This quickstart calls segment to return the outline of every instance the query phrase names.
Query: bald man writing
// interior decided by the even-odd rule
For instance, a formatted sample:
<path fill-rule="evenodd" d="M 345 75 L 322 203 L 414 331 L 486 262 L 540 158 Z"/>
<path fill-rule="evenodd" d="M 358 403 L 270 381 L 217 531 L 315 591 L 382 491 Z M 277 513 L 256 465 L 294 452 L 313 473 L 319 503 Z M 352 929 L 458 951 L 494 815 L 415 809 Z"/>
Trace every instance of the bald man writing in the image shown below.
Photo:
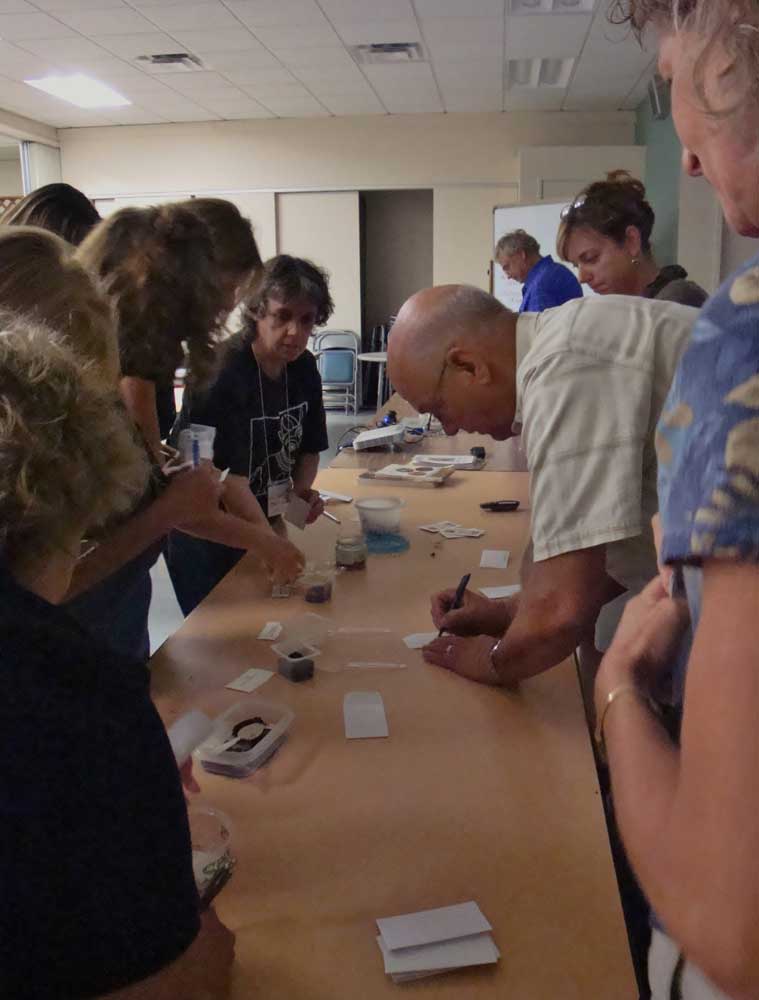
<path fill-rule="evenodd" d="M 522 594 L 497 602 L 467 591 L 462 609 L 451 611 L 452 590 L 433 596 L 432 615 L 435 625 L 450 633 L 425 647 L 425 659 L 483 684 L 513 684 L 562 662 L 596 628 L 596 645 L 602 649 L 610 642 L 624 603 L 656 575 L 656 556 L 650 522 L 657 509 L 654 427 L 698 311 L 672 303 L 621 296 L 579 299 L 539 314 L 513 314 L 492 297 L 473 287 L 451 285 L 420 291 L 403 306 L 389 338 L 388 365 L 392 384 L 418 411 L 434 413 L 449 436 L 461 430 L 486 433 L 501 441 L 520 431 L 530 473 L 532 554 L 525 559 Z"/>

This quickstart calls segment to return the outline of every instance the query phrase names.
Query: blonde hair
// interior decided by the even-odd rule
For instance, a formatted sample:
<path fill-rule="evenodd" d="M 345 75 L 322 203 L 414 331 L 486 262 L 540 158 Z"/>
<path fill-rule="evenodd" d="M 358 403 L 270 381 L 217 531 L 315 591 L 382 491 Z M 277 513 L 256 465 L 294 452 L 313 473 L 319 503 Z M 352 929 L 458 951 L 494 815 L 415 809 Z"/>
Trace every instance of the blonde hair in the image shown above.
<path fill-rule="evenodd" d="M 743 109 L 747 96 L 754 104 L 759 104 L 759 6 L 755 0 L 614 0 L 610 5 L 610 19 L 617 23 L 630 22 L 640 35 L 650 23 L 667 30 L 687 31 L 702 42 L 694 54 L 695 71 L 694 80 L 701 99 L 708 110 L 715 111 L 709 104 L 706 93 L 705 74 L 709 59 L 717 52 L 724 52 L 730 61 L 727 67 L 720 67 L 720 77 L 723 88 L 737 96 L 732 106 L 719 112 L 729 114 Z"/>
<path fill-rule="evenodd" d="M 115 213 L 96 226 L 77 251 L 77 258 L 99 278 L 114 307 L 122 373 L 154 381 L 170 379 L 184 358 L 182 342 L 186 341 L 189 355 L 188 381 L 201 385 L 209 381 L 214 371 L 215 348 L 224 301 L 224 294 L 219 281 L 220 274 L 209 229 L 199 216 L 179 203 L 147 208 L 125 208 Z"/>
<path fill-rule="evenodd" d="M 96 362 L 107 381 L 115 385 L 118 378 L 118 350 L 111 307 L 86 270 L 73 258 L 73 248 L 59 237 L 42 229 L 19 226 L 0 226 L 0 309 L 26 314 L 33 321 L 47 325 L 84 360 Z"/>
<path fill-rule="evenodd" d="M 89 365 L 83 365 L 78 357 L 56 340 L 54 332 L 25 318 L 0 312 L 0 553 L 10 561 L 39 559 L 71 543 L 71 533 L 101 526 L 112 516 L 129 512 L 145 489 L 149 472 L 149 464 L 114 390 L 106 390 Z"/>

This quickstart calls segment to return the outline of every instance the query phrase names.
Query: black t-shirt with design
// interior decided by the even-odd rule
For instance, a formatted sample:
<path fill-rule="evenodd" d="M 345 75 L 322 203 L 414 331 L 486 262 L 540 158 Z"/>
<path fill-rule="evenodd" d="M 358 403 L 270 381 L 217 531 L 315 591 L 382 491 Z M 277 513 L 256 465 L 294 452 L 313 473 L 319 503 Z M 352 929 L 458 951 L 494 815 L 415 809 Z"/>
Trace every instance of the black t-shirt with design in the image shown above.
<path fill-rule="evenodd" d="M 328 448 L 328 441 L 321 381 L 314 356 L 307 351 L 289 365 L 278 379 L 271 380 L 260 367 L 253 353 L 251 334 L 239 333 L 226 343 L 220 372 L 214 384 L 203 394 L 186 392 L 179 427 L 186 427 L 191 423 L 216 427 L 214 462 L 217 467 L 246 478 L 266 514 L 268 485 L 288 481 L 300 455 L 318 453 Z"/>

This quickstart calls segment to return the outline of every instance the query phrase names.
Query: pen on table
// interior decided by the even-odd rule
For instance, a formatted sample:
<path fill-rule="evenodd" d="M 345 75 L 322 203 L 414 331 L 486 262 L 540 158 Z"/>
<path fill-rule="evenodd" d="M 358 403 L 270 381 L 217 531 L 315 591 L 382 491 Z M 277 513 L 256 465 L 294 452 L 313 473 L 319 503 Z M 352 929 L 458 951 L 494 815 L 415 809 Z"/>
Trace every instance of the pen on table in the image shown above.
<path fill-rule="evenodd" d="M 324 516 L 335 523 L 341 524 L 341 520 L 336 517 L 330 513 L 325 510 L 321 512 L 323 517 Z"/>
<path fill-rule="evenodd" d="M 450 611 L 459 609 L 461 606 L 462 598 L 470 580 L 471 574 L 465 574 L 462 578 L 456 590 L 453 602 L 449 610 Z M 438 632 L 438 637 L 442 637 L 444 630 L 442 627 Z"/>

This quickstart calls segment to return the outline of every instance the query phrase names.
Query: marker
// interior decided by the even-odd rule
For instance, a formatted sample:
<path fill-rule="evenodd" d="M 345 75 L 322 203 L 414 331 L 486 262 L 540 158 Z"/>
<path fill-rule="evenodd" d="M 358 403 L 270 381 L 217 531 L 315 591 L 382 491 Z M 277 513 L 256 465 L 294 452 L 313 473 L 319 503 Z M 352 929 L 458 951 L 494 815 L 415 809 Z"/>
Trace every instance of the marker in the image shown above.
<path fill-rule="evenodd" d="M 199 439 L 197 435 L 193 434 L 192 439 L 192 462 L 193 468 L 198 468 L 200 464 Z"/>
<path fill-rule="evenodd" d="M 453 602 L 449 610 L 450 611 L 460 609 L 464 593 L 470 580 L 471 574 L 465 574 L 462 578 L 456 590 Z M 439 631 L 438 637 L 442 637 L 444 630 L 442 627 Z"/>

